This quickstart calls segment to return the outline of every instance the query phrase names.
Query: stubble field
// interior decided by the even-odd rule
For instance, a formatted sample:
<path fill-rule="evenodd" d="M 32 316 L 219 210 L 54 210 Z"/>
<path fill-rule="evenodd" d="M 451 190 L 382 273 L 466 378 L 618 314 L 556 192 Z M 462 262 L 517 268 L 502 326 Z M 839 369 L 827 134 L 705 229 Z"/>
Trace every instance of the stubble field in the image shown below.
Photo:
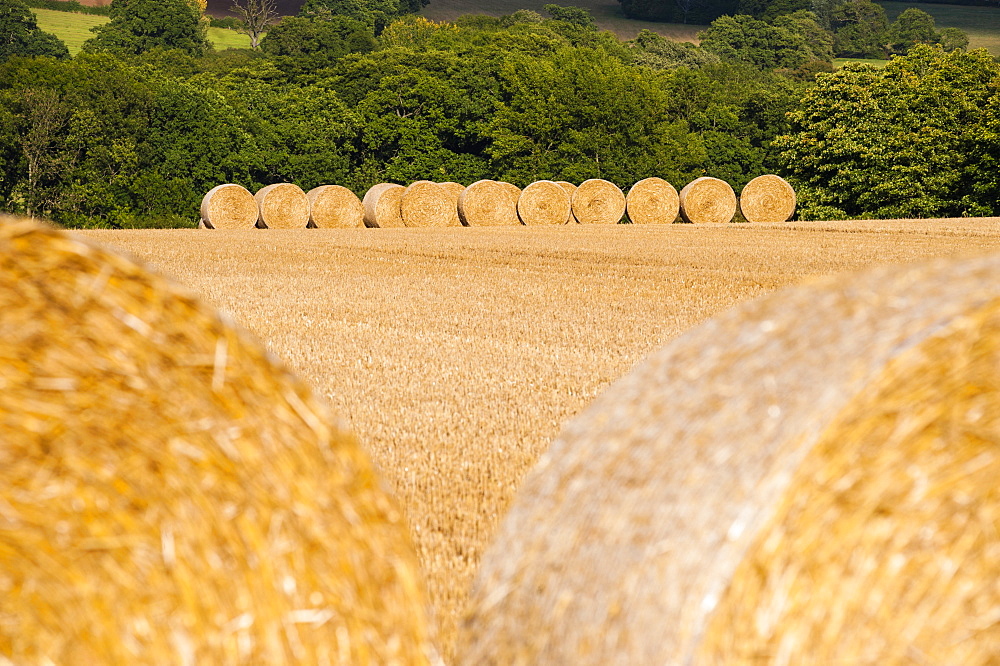
<path fill-rule="evenodd" d="M 466 595 L 480 558 L 525 473 L 565 422 L 651 351 L 693 325 L 738 302 L 817 275 L 940 256 L 970 255 L 1000 251 L 1000 218 L 970 220 L 711 225 L 448 229 L 371 229 L 231 232 L 179 230 L 77 232 L 124 251 L 193 289 L 251 331 L 330 402 L 366 446 L 407 515 L 436 609 L 443 651 L 449 656 Z"/>

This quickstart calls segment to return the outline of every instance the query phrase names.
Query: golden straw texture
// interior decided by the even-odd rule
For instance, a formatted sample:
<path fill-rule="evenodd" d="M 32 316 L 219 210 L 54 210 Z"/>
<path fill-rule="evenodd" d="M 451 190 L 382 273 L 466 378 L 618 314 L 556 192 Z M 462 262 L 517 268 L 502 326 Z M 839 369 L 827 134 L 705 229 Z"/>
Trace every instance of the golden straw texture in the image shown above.
<path fill-rule="evenodd" d="M 403 227 L 400 204 L 402 195 L 405 190 L 403 186 L 392 183 L 382 183 L 373 186 L 366 193 L 363 199 L 364 217 L 365 226 L 372 228 L 396 228 Z"/>
<path fill-rule="evenodd" d="M 572 197 L 577 188 L 576 184 L 566 181 L 554 181 L 566 191 L 570 198 L 571 204 L 572 204 Z M 571 206 L 570 213 L 567 220 L 567 223 L 578 223 L 578 221 L 572 213 L 572 205 Z"/>
<path fill-rule="evenodd" d="M 523 224 L 531 226 L 538 225 L 562 225 L 567 224 L 571 207 L 570 202 L 570 196 L 564 188 L 553 181 L 541 180 L 530 184 L 521 192 L 517 205 L 518 216 Z"/>
<path fill-rule="evenodd" d="M 408 227 L 439 227 L 448 226 L 452 219 L 452 197 L 448 190 L 437 183 L 430 181 L 423 180 L 414 182 L 406 188 L 401 197 L 401 214 L 404 225 Z"/>
<path fill-rule="evenodd" d="M 208 228 L 223 229 L 246 229 L 253 228 L 258 219 L 258 207 L 253 195 L 245 188 L 236 184 L 222 184 L 211 189 L 203 198 L 200 209 L 201 218 Z"/>
<path fill-rule="evenodd" d="M 447 194 L 449 201 L 449 216 L 446 226 L 462 226 L 458 211 L 458 199 L 465 190 L 465 186 L 454 182 L 445 182 L 439 184 Z"/>
<path fill-rule="evenodd" d="M 689 183 L 679 193 L 680 214 L 686 223 L 730 223 L 736 214 L 737 202 L 735 194 L 731 186 L 723 180 L 710 177 L 700 177 Z"/>
<path fill-rule="evenodd" d="M 591 179 L 583 182 L 574 192 L 572 198 L 572 213 L 580 224 L 617 224 L 625 214 L 626 200 L 620 188 L 608 181 L 600 179 Z"/>
<path fill-rule="evenodd" d="M 459 198 L 458 203 L 459 215 L 463 226 L 504 226 L 521 225 L 517 214 L 517 202 L 521 191 L 512 184 L 489 180 L 480 180 L 468 186 Z"/>
<path fill-rule="evenodd" d="M 459 644 L 460 663 L 684 664 L 993 663 L 1000 654 L 1000 629 L 995 620 L 1000 603 L 1000 494 L 996 483 L 1000 470 L 1000 256 L 894 267 L 814 281 L 735 308 L 677 338 L 604 393 L 555 440 L 524 484 L 483 561 Z"/>
<path fill-rule="evenodd" d="M 289 183 L 277 183 L 263 187 L 254 196 L 257 202 L 259 213 L 256 225 L 261 228 L 282 229 L 297 229 L 307 227 L 310 219 L 310 202 L 305 193 L 296 185 Z"/>
<path fill-rule="evenodd" d="M 337 185 L 322 185 L 310 190 L 306 195 L 309 201 L 310 215 L 310 226 L 316 228 L 354 228 L 364 226 L 364 209 L 362 203 L 352 191 L 345 187 Z"/>
<path fill-rule="evenodd" d="M 796 196 L 794 190 L 788 182 L 776 175 L 768 174 L 754 178 L 743 188 L 739 201 L 740 209 L 744 217 L 748 222 L 771 223 L 778 223 L 788 221 L 794 215 L 796 204 Z"/>
<path fill-rule="evenodd" d="M 5 218 L 0 219 L 0 482 L 0 662 L 20 664 L 338 664 L 433 663 L 420 572 L 399 510 L 387 495 L 362 449 L 331 417 L 326 407 L 253 341 L 190 295 L 126 259 L 64 233 Z"/>
<path fill-rule="evenodd" d="M 676 220 L 679 212 L 679 198 L 676 189 L 666 180 L 656 177 L 651 177 L 636 182 L 629 191 L 626 197 L 626 208 L 629 219 L 634 224 L 671 224 Z"/>

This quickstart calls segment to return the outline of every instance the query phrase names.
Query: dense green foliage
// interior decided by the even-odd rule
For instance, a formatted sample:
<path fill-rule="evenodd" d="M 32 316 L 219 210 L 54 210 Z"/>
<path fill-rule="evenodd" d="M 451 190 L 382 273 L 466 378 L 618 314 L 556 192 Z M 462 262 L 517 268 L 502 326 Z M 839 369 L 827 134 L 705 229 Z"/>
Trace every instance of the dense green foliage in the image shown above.
<path fill-rule="evenodd" d="M 905 58 L 894 58 L 883 70 L 867 65 L 853 65 L 819 79 L 818 85 L 807 93 L 799 108 L 790 115 L 792 132 L 777 141 L 784 173 L 799 186 L 801 215 L 813 219 L 927 217 L 1000 214 L 1000 65 L 985 51 L 947 53 L 939 48 L 918 45 Z"/>
<path fill-rule="evenodd" d="M 106 16 L 110 15 L 110 5 L 100 5 L 94 6 L 84 5 L 76 0 L 25 0 L 25 4 L 31 8 L 95 15 Z"/>
<path fill-rule="evenodd" d="M 13 56 L 47 56 L 57 58 L 69 58 L 68 48 L 56 37 L 39 29 L 35 17 L 22 0 L 0 0 L 0 60 Z"/>
<path fill-rule="evenodd" d="M 178 49 L 193 55 L 202 55 L 209 46 L 207 40 L 207 20 L 203 19 L 199 6 L 194 0 L 112 0 L 110 7 L 110 22 L 94 28 L 95 36 L 84 45 L 84 50 L 90 52 L 103 51 L 126 55 L 134 55 L 157 49 Z"/>
<path fill-rule="evenodd" d="M 765 21 L 746 16 L 720 18 L 707 30 L 702 47 L 673 43 L 647 31 L 627 43 L 596 29 L 582 9 L 550 5 L 547 17 L 525 10 L 506 17 L 467 16 L 454 23 L 437 23 L 415 15 L 395 20 L 376 37 L 373 26 L 351 18 L 323 13 L 284 19 L 270 30 L 259 51 L 202 52 L 196 48 L 97 48 L 70 61 L 13 57 L 0 64 L 0 200 L 6 210 L 44 215 L 64 224 L 114 226 L 194 224 L 201 195 L 219 182 L 238 182 L 253 190 L 272 182 L 291 181 L 306 189 L 325 183 L 344 184 L 360 194 L 377 182 L 508 180 L 522 186 L 540 178 L 574 181 L 601 176 L 624 186 L 654 174 L 681 185 L 700 175 L 720 176 L 738 188 L 760 173 L 780 171 L 802 188 L 803 216 L 988 213 L 998 200 L 996 63 L 982 53 L 945 52 L 918 44 L 884 70 L 855 68 L 816 79 L 815 72 L 829 69 L 834 37 L 815 13 L 801 10 Z M 130 11 L 151 0 L 117 0 L 116 12 Z M 919 15 L 900 36 L 926 35 Z"/>

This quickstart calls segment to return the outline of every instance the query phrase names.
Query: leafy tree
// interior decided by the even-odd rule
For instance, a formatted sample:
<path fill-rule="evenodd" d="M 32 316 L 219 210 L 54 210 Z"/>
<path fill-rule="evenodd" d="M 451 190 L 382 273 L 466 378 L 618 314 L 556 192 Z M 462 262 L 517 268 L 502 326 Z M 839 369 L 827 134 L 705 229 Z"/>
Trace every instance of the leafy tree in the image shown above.
<path fill-rule="evenodd" d="M 335 60 L 349 53 L 363 53 L 375 50 L 377 43 L 371 29 L 360 21 L 342 16 L 335 16 L 326 21 L 300 17 L 286 17 L 271 28 L 261 43 L 261 50 L 266 54 L 283 60 L 283 68 L 288 72 L 303 73 L 332 65 Z"/>
<path fill-rule="evenodd" d="M 967 49 L 969 45 L 969 38 L 967 34 L 959 28 L 952 27 L 948 27 L 941 30 L 939 34 L 939 42 L 943 49 L 948 52 L 960 49 Z"/>
<path fill-rule="evenodd" d="M 786 14 L 776 17 L 772 22 L 775 27 L 784 28 L 795 34 L 800 35 L 804 40 L 808 48 L 811 60 L 825 62 L 831 62 L 833 58 L 833 52 L 834 38 L 833 34 L 821 26 L 816 15 L 812 11 L 800 10 L 793 13 Z"/>
<path fill-rule="evenodd" d="M 689 42 L 678 42 L 667 39 L 654 32 L 643 29 L 629 45 L 635 50 L 634 63 L 657 69 L 673 69 L 679 67 L 697 68 L 712 63 L 716 63 L 721 60 L 718 56 Z"/>
<path fill-rule="evenodd" d="M 888 23 L 885 10 L 871 0 L 846 0 L 833 10 L 833 27 L 835 35 L 834 52 L 837 57 L 885 58 Z"/>
<path fill-rule="evenodd" d="M 87 52 L 106 51 L 119 54 L 139 54 L 156 49 L 178 49 L 194 55 L 201 55 L 210 48 L 207 38 L 207 23 L 202 14 L 198 2 L 191 0 L 112 0 L 110 12 L 111 21 L 91 30 L 97 34 L 85 43 L 82 49 Z"/>
<path fill-rule="evenodd" d="M 589 30 L 597 30 L 596 24 L 590 12 L 586 9 L 574 6 L 561 6 L 553 4 L 547 4 L 542 7 L 554 20 L 561 21 Z"/>
<path fill-rule="evenodd" d="M 64 60 L 70 56 L 67 47 L 56 37 L 39 29 L 34 15 L 21 0 L 0 0 L 0 60 L 13 56 L 48 56 Z"/>
<path fill-rule="evenodd" d="M 278 15 L 276 7 L 276 0 L 234 0 L 231 10 L 239 17 L 237 30 L 249 36 L 251 41 L 251 49 L 257 49 L 263 34 L 267 31 L 268 27 Z"/>
<path fill-rule="evenodd" d="M 887 33 L 887 42 L 890 52 L 897 54 L 903 54 L 907 52 L 916 44 L 936 44 L 940 38 L 935 28 L 934 18 L 929 14 L 919 9 L 912 7 L 903 11 L 889 27 Z"/>
<path fill-rule="evenodd" d="M 786 26 L 775 26 L 746 15 L 722 16 L 715 20 L 707 30 L 699 34 L 702 47 L 724 59 L 749 63 L 765 69 L 798 67 L 815 58 L 812 50 L 802 34 Z"/>
<path fill-rule="evenodd" d="M 818 85 L 807 93 L 799 108 L 790 114 L 791 132 L 777 139 L 782 171 L 798 188 L 801 214 L 806 219 L 928 217 L 1000 214 L 1000 66 L 986 50 L 945 52 L 939 47 L 916 45 L 907 56 L 895 57 L 883 70 L 866 65 L 851 65 L 818 80 Z"/>
<path fill-rule="evenodd" d="M 406 13 L 416 12 L 427 4 L 430 0 L 306 0 L 301 9 L 299 15 L 303 17 L 325 20 L 335 16 L 342 16 L 360 21 L 371 28 L 377 36 L 394 19 Z"/>

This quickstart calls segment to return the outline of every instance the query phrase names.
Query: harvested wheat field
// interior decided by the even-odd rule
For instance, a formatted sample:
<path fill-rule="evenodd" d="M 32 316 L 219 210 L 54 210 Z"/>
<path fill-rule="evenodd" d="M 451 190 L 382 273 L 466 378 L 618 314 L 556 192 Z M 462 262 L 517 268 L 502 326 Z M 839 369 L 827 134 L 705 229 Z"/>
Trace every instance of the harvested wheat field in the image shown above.
<path fill-rule="evenodd" d="M 732 305 L 812 276 L 925 258 L 1000 252 L 1000 218 L 986 219 L 719 225 L 636 225 L 422 229 L 308 229 L 264 234 L 224 230 L 210 233 L 181 230 L 79 232 L 89 238 L 123 249 L 196 290 L 253 332 L 332 403 L 358 435 L 406 511 L 438 615 L 444 654 L 452 654 L 457 624 L 481 556 L 525 474 L 566 422 L 644 357 L 685 330 Z"/>

